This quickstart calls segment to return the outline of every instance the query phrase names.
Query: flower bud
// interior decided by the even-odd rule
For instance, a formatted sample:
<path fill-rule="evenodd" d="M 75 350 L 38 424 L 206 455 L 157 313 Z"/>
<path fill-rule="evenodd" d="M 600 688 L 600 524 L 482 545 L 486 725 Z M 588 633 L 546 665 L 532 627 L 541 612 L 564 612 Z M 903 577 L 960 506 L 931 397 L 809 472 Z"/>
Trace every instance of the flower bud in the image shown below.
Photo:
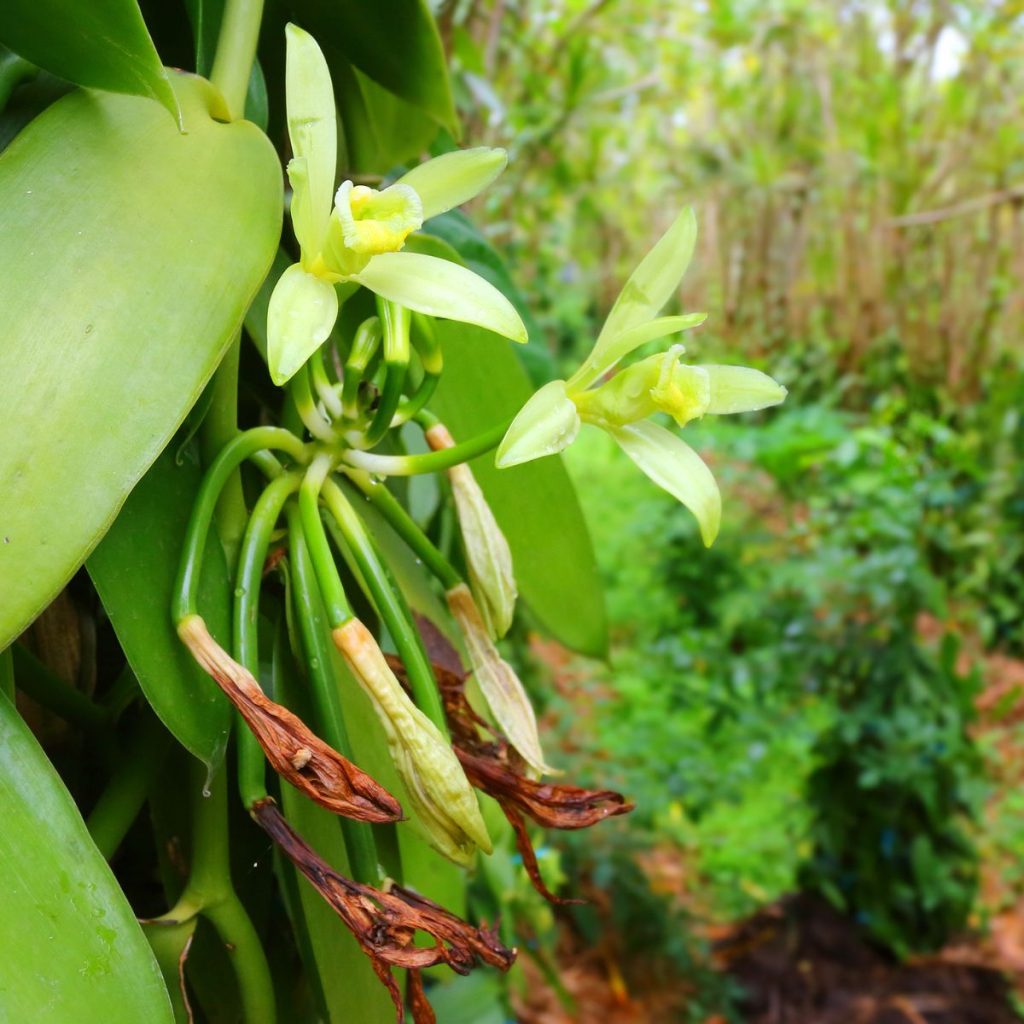
<path fill-rule="evenodd" d="M 542 774 L 552 771 L 545 763 L 534 712 L 522 683 L 511 667 L 502 659 L 491 638 L 471 593 L 464 584 L 460 584 L 446 593 L 448 605 L 462 632 L 471 666 L 479 685 L 499 727 L 512 745 L 532 769 Z"/>
<path fill-rule="evenodd" d="M 470 585 L 483 619 L 492 638 L 499 639 L 507 633 L 514 615 L 517 592 L 510 548 L 469 465 L 460 464 L 450 468 L 448 472 L 463 540 Z M 454 441 L 444 424 L 435 424 L 425 432 L 427 442 L 433 450 L 453 447 Z"/>
<path fill-rule="evenodd" d="M 407 789 L 410 802 L 430 844 L 440 853 L 459 864 L 468 865 L 477 846 L 488 853 L 492 850 L 491 841 L 480 813 L 476 797 L 450 744 L 437 727 L 412 702 L 396 678 L 374 638 L 359 620 L 354 618 L 332 630 L 332 638 L 370 700 L 385 732 L 392 760 Z"/>

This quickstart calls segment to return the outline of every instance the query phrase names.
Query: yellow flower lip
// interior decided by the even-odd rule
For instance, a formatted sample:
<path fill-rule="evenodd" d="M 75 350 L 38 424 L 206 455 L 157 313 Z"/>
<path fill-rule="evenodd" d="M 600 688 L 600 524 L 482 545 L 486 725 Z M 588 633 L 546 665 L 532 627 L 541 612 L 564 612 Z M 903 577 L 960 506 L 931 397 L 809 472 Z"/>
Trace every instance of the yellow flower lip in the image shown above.
<path fill-rule="evenodd" d="M 341 228 L 345 246 L 354 252 L 363 255 L 376 255 L 400 251 L 409 235 L 423 224 L 423 207 L 419 196 L 411 186 L 397 183 L 381 191 L 362 185 L 355 185 L 350 181 L 344 181 L 338 190 L 335 199 L 335 215 Z"/>

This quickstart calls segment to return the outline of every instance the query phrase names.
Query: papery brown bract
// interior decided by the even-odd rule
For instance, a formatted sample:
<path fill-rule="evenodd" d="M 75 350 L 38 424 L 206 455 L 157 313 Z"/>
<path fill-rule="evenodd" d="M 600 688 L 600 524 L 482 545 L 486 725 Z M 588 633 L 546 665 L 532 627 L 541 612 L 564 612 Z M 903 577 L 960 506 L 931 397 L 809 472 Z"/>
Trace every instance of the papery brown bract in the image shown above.
<path fill-rule="evenodd" d="M 353 881 L 340 874 L 318 855 L 287 822 L 272 799 L 258 802 L 252 812 L 256 821 L 336 912 L 371 959 L 375 972 L 388 989 L 395 1005 L 399 1024 L 405 1019 L 402 997 L 391 973 L 392 966 L 415 971 L 445 963 L 459 974 L 468 974 L 478 959 L 502 970 L 508 970 L 516 958 L 516 951 L 508 949 L 487 926 L 474 927 L 435 903 L 409 890 L 394 884 L 385 891 Z M 414 941 L 417 930 L 428 934 L 435 942 L 430 946 L 415 946 Z M 420 988 L 421 1002 L 417 1024 L 429 1022 L 422 1006 L 426 1001 Z"/>

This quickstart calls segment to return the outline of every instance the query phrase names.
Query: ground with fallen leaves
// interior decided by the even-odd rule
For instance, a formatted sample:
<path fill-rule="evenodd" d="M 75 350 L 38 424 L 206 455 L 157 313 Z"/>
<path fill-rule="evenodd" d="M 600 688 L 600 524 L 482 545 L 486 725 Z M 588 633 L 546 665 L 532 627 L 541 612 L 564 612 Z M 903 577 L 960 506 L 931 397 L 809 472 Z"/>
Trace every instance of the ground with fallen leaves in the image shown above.
<path fill-rule="evenodd" d="M 981 664 L 985 683 L 977 701 L 979 717 L 975 732 L 985 751 L 994 785 L 979 843 L 983 854 L 981 890 L 975 930 L 936 954 L 899 963 L 866 943 L 854 924 L 822 901 L 800 895 L 788 896 L 735 923 L 707 918 L 696 875 L 685 852 L 662 845 L 642 855 L 641 863 L 656 891 L 686 907 L 703 921 L 700 927 L 712 946 L 715 966 L 735 979 L 744 991 L 739 1010 L 744 1024 L 1013 1024 L 1024 1019 L 1012 1008 L 1014 992 L 1024 1002 L 1024 873 L 1021 848 L 990 827 L 1001 814 L 1012 813 L 1024 778 L 1024 663 L 998 654 L 982 655 L 966 637 L 961 658 Z M 627 961 L 628 951 L 613 935 L 603 947 L 586 948 L 563 922 L 558 954 L 561 981 L 576 1005 L 570 1013 L 536 968 L 526 963 L 527 984 L 516 998 L 516 1015 L 521 1024 L 660 1024 L 688 1020 L 687 1007 L 692 995 L 681 980 L 644 980 Z M 556 675 L 569 670 L 569 659 L 545 647 L 541 652 Z M 938 635 L 943 626 L 924 618 L 918 626 L 924 639 Z M 725 1019 L 712 1017 L 703 1024 L 726 1024 Z"/>

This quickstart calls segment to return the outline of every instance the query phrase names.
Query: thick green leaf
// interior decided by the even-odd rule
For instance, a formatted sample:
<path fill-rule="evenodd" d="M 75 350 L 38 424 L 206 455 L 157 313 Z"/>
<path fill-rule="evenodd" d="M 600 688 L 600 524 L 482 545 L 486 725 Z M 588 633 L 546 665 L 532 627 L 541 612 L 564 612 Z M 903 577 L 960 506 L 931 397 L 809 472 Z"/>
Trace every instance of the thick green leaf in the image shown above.
<path fill-rule="evenodd" d="M 5 313 L 0 353 L 0 576 L 4 597 L 0 611 L 0 646 L 9 642 L 60 589 L 104 533 L 125 497 L 175 432 L 229 344 L 272 259 L 281 227 L 281 177 L 277 157 L 265 136 L 249 123 L 221 124 L 208 116 L 214 90 L 200 79 L 180 74 L 174 81 L 190 130 L 182 135 L 155 105 L 139 98 L 77 92 L 57 102 L 21 133 L 0 158 L 0 307 Z"/>
<path fill-rule="evenodd" d="M 87 567 L 121 644 L 151 706 L 177 740 L 210 768 L 221 761 L 229 732 L 231 706 L 209 676 L 199 668 L 179 640 L 171 622 L 170 607 L 185 531 L 202 476 L 197 461 L 183 454 L 180 466 L 175 457 L 176 442 L 172 442 L 133 490 L 107 534 L 87 561 Z M 206 549 L 199 608 L 215 637 L 230 647 L 230 586 L 222 549 L 212 535 Z"/>
<path fill-rule="evenodd" d="M 5 0 L 0 6 L 0 42 L 32 63 L 81 86 L 154 98 L 180 121 L 179 104 L 135 0 L 35 0 Z"/>
<path fill-rule="evenodd" d="M 313 34 L 331 60 L 329 50 L 335 47 L 357 68 L 386 89 L 430 116 L 439 124 L 456 134 L 458 126 L 443 49 L 437 27 L 425 0 L 379 0 L 371 4 L 355 0 L 292 0 L 296 21 Z"/>
<path fill-rule="evenodd" d="M 117 882 L 91 840 L 75 805 L 47 758 L 8 699 L 0 695 L 0 805 L 4 823 L 0 833 L 0 872 L 3 878 L 3 911 L 0 915 L 0 946 L 4 951 L 4 968 L 0 975 L 0 1021 L 66 1024 L 71 1021 L 103 1021 L 109 1024 L 170 1024 L 173 1020 L 169 999 L 153 955 Z"/>
<path fill-rule="evenodd" d="M 70 83 L 44 72 L 39 72 L 33 79 L 21 82 L 15 89 L 0 114 L 0 151 L 4 150 L 22 129 L 45 109 L 64 96 L 74 88 Z"/>
<path fill-rule="evenodd" d="M 556 376 L 556 368 L 550 352 L 544 345 L 544 334 L 528 303 L 515 284 L 501 256 L 480 233 L 468 216 L 460 210 L 452 210 L 430 219 L 423 232 L 441 238 L 458 252 L 466 266 L 493 285 L 511 301 L 526 326 L 531 343 L 516 349 L 515 354 L 523 365 L 535 387 L 539 387 Z"/>
<path fill-rule="evenodd" d="M 510 545 L 520 594 L 544 628 L 565 645 L 588 655 L 604 656 L 607 650 L 607 629 L 602 588 L 589 535 L 571 482 L 559 456 L 501 470 L 496 469 L 493 452 L 471 462 L 474 472 Z M 439 321 L 436 326 L 444 351 L 444 371 L 431 406 L 460 442 L 515 413 L 531 395 L 531 386 L 510 345 L 481 329 Z"/>
<path fill-rule="evenodd" d="M 438 133 L 438 123 L 418 109 L 380 86 L 333 51 L 328 51 L 334 80 L 335 94 L 343 132 L 344 154 L 339 166 L 347 168 L 347 174 L 382 174 L 422 153 Z"/>

